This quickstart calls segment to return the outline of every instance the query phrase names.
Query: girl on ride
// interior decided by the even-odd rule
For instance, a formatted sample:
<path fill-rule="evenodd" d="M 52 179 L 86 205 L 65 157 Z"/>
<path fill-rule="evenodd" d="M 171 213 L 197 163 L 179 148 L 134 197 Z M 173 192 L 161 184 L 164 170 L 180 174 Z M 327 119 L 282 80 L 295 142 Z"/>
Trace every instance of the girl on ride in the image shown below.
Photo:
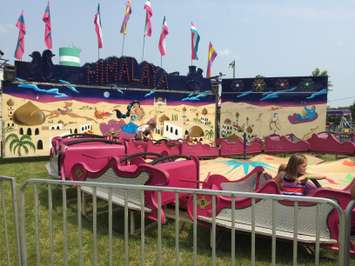
<path fill-rule="evenodd" d="M 310 175 L 306 173 L 307 164 L 307 160 L 305 156 L 301 154 L 293 154 L 289 159 L 287 165 L 283 164 L 280 165 L 277 176 L 276 175 L 275 180 L 278 184 L 282 194 L 291 195 L 306 195 L 314 191 L 317 187 L 313 182 L 317 183 L 316 180 L 320 180 L 327 179 L 328 182 L 335 183 L 332 179 L 328 178 L 325 176 L 318 176 Z M 312 182 L 308 180 L 308 179 L 314 180 Z"/>

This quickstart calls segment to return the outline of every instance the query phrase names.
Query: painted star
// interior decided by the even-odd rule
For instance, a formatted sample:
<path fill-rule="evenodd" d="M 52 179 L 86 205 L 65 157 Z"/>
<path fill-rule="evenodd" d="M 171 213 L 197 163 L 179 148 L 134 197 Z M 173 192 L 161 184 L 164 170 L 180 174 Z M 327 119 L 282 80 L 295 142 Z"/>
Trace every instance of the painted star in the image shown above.
<path fill-rule="evenodd" d="M 248 174 L 250 168 L 262 167 L 267 169 L 271 169 L 274 168 L 270 165 L 266 163 L 262 162 L 253 162 L 238 160 L 232 159 L 234 160 L 227 160 L 225 164 L 232 168 L 226 173 L 229 173 L 240 167 L 242 167 L 244 172 L 244 174 Z"/>

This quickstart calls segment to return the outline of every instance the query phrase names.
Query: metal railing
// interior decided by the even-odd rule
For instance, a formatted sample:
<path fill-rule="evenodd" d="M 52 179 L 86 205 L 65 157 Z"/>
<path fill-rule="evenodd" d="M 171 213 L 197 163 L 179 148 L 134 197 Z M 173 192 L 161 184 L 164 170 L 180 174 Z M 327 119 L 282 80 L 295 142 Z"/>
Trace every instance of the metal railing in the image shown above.
<path fill-rule="evenodd" d="M 156 250 L 154 258 L 157 265 L 164 265 L 162 253 L 163 245 L 162 233 L 163 229 L 162 218 L 166 206 L 162 206 L 162 197 L 165 192 L 174 193 L 175 204 L 172 210 L 175 227 L 174 242 L 176 266 L 182 263 L 179 231 L 182 214 L 179 204 L 180 193 L 191 194 L 193 204 L 192 223 L 192 254 L 191 259 L 192 265 L 197 265 L 198 255 L 198 210 L 198 195 L 207 195 L 211 197 L 211 257 L 212 265 L 217 265 L 216 241 L 217 235 L 216 230 L 218 217 L 216 211 L 217 197 L 229 197 L 231 201 L 231 249 L 230 260 L 232 265 L 236 265 L 236 238 L 235 233 L 238 229 L 236 220 L 236 197 L 251 198 L 250 222 L 251 242 L 251 252 L 250 261 L 251 265 L 256 265 L 256 238 L 257 230 L 256 217 L 260 200 L 270 201 L 272 208 L 272 230 L 271 261 L 272 265 L 276 265 L 276 254 L 278 225 L 275 221 L 279 211 L 275 206 L 279 200 L 292 202 L 293 220 L 293 248 L 292 265 L 298 265 L 299 223 L 303 217 L 299 217 L 299 211 L 302 203 L 311 203 L 316 205 L 314 246 L 315 250 L 314 263 L 319 266 L 321 240 L 319 223 L 320 209 L 323 205 L 328 205 L 338 213 L 339 222 L 338 259 L 338 265 L 344 265 L 347 252 L 345 242 L 345 213 L 336 202 L 329 199 L 298 196 L 290 196 L 241 192 L 189 189 L 136 185 L 129 185 L 110 183 L 84 182 L 76 182 L 55 180 L 29 179 L 20 189 L 21 239 L 21 251 L 22 265 L 34 264 L 38 265 L 43 264 L 53 265 L 56 260 L 55 256 L 62 259 L 64 265 L 75 263 L 81 265 L 88 264 L 90 259 L 93 265 L 97 265 L 101 262 L 100 258 L 105 257 L 105 264 L 113 265 L 120 254 L 113 245 L 114 238 L 113 221 L 113 205 L 117 203 L 114 198 L 119 188 L 123 200 L 121 204 L 123 208 L 123 257 L 119 258 L 124 265 L 128 265 L 130 261 L 130 250 L 139 247 L 139 265 L 144 265 L 147 258 L 145 249 L 155 246 Z M 155 204 L 157 208 L 156 243 L 147 243 L 145 220 L 146 216 L 145 195 L 147 191 L 154 191 L 157 195 Z M 129 222 L 130 201 L 129 196 L 129 191 L 139 191 L 140 198 L 136 203 L 141 209 L 135 212 L 140 215 L 140 238 L 133 241 L 140 242 L 134 246 L 130 245 Z M 82 194 L 84 187 L 91 187 L 92 213 L 92 224 L 84 223 L 82 216 L 83 205 Z M 98 227 L 98 213 L 99 203 L 98 198 L 102 198 L 102 187 L 107 192 L 105 196 L 108 211 L 107 220 Z M 34 205 L 29 202 L 29 206 L 34 206 L 33 210 L 26 205 L 28 200 L 31 186 L 33 190 Z M 107 226 L 108 238 L 107 243 L 102 243 L 102 228 Z M 68 199 L 76 200 L 75 209 L 68 206 Z M 29 237 L 28 228 L 34 228 L 34 237 Z M 32 223 L 27 224 L 29 215 L 33 216 Z M 60 218 L 61 222 L 55 226 L 54 221 Z M 75 236 L 67 234 L 75 229 Z M 92 246 L 88 253 L 87 246 Z"/>
<path fill-rule="evenodd" d="M 15 178 L 11 177 L 4 176 L 0 176 L 0 207 L 1 211 L 0 216 L 0 224 L 3 234 L 0 236 L 1 250 L 7 254 L 0 256 L 2 263 L 7 263 L 7 265 L 21 265 L 20 248 L 20 244 L 19 225 L 17 204 L 16 193 L 16 183 Z"/>

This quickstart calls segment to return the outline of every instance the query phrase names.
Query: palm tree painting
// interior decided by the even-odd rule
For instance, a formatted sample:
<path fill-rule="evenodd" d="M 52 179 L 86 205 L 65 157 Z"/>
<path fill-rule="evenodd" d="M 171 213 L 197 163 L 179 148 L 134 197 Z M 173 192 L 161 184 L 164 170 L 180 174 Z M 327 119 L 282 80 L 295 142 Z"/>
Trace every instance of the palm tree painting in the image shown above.
<path fill-rule="evenodd" d="M 36 152 L 36 148 L 34 144 L 32 143 L 31 138 L 29 135 L 23 135 L 19 138 L 15 133 L 12 133 L 8 135 L 5 140 L 5 145 L 8 141 L 9 143 L 9 147 L 11 152 L 15 154 L 17 153 L 19 157 L 20 156 L 22 155 L 22 149 L 27 155 L 29 151 L 29 148 L 32 148 L 34 152 L 35 150 Z"/>
<path fill-rule="evenodd" d="M 214 136 L 214 130 L 212 129 L 208 130 L 207 128 L 205 131 L 205 135 L 207 139 L 212 139 Z"/>

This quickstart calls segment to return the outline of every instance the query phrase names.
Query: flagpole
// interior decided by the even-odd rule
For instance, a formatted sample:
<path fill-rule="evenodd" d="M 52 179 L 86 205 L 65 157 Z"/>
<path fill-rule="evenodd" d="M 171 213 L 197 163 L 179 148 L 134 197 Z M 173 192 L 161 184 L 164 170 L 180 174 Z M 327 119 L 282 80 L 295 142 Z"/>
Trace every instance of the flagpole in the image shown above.
<path fill-rule="evenodd" d="M 100 60 L 100 48 L 98 48 L 98 60 Z"/>
<path fill-rule="evenodd" d="M 192 54 L 191 55 L 191 60 L 190 58 L 191 63 L 191 67 L 193 64 L 193 58 Z M 191 48 L 192 49 L 192 39 L 190 43 Z M 192 51 L 191 49 L 191 53 L 193 52 Z M 192 38 L 192 37 L 191 36 L 191 38 Z"/>
<path fill-rule="evenodd" d="M 162 55 L 161 57 L 160 60 L 161 58 L 160 62 L 161 68 L 163 68 L 162 57 L 163 59 Z"/>
<path fill-rule="evenodd" d="M 233 80 L 235 77 L 235 61 L 234 59 L 233 70 Z"/>
<path fill-rule="evenodd" d="M 190 62 L 192 67 L 193 64 L 193 60 L 192 56 L 193 58 L 192 53 L 191 55 Z M 190 43 L 191 48 L 192 49 L 192 39 Z M 191 53 L 193 52 L 192 51 L 191 49 Z M 191 38 L 192 38 L 192 37 L 191 36 Z"/>
<path fill-rule="evenodd" d="M 146 34 L 145 36 L 145 32 L 144 30 L 143 41 L 142 53 L 142 57 L 141 61 L 143 62 L 144 58 L 145 44 L 145 40 Z"/>
<path fill-rule="evenodd" d="M 122 44 L 122 48 L 121 55 L 122 57 L 124 55 L 124 51 L 125 39 L 125 34 L 123 34 Z"/>

